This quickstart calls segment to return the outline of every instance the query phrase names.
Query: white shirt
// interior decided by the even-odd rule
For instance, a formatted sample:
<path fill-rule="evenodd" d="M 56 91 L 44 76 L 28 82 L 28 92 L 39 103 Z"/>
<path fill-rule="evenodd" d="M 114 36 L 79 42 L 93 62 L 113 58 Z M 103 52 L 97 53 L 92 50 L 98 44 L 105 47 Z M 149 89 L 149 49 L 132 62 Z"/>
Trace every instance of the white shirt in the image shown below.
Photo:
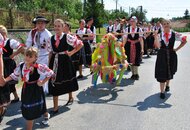
<path fill-rule="evenodd" d="M 143 37 L 143 32 L 141 28 L 138 27 L 136 27 L 134 32 L 137 32 L 137 29 L 139 28 L 139 37 Z M 128 29 L 129 27 L 130 29 L 129 28 L 130 32 L 129 33 L 132 33 L 132 27 L 130 27 L 132 26 L 128 27 L 125 29 L 125 33 L 128 33 Z M 126 34 L 122 37 L 125 37 L 127 39 L 128 38 L 128 34 Z M 135 33 L 130 35 L 132 35 L 133 38 L 135 35 Z"/>
<path fill-rule="evenodd" d="M 107 30 L 107 33 L 110 32 L 108 33 L 113 32 L 113 25 L 108 25 L 106 32 Z"/>
<path fill-rule="evenodd" d="M 116 24 L 118 25 L 114 24 L 113 27 L 113 31 L 114 33 L 118 31 L 119 29 L 120 31 L 120 24 Z"/>
<path fill-rule="evenodd" d="M 31 36 L 32 31 L 29 32 L 28 37 L 26 41 L 26 46 L 27 48 L 32 46 L 32 41 L 33 41 L 34 41 L 34 45 L 33 46 L 37 48 L 38 48 L 39 52 L 38 53 L 39 56 L 47 56 L 49 53 L 50 43 L 50 39 L 52 35 L 51 32 L 49 32 L 46 28 L 42 33 L 41 31 L 40 38 L 40 45 L 38 45 L 36 41 L 37 41 L 37 36 L 38 32 L 35 33 L 34 38 L 33 40 L 32 39 L 32 34 Z M 43 47 L 42 49 L 41 45 L 45 45 L 44 49 Z"/>

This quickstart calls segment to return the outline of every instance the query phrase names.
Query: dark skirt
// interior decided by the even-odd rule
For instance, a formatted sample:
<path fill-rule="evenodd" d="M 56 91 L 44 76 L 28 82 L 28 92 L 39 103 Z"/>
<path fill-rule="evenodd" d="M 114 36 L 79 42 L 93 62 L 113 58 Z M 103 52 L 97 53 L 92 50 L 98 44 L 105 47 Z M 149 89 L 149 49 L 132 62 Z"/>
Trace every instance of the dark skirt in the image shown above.
<path fill-rule="evenodd" d="M 16 62 L 13 60 L 9 58 L 5 58 L 3 59 L 4 63 L 4 73 L 5 77 L 8 77 L 12 72 L 13 74 L 15 67 L 16 69 Z M 9 82 L 10 92 L 11 93 L 16 91 L 15 84 L 19 83 L 17 82 L 19 81 L 12 80 Z"/>
<path fill-rule="evenodd" d="M 140 66 L 141 58 L 141 47 L 140 42 L 139 42 L 135 44 L 136 48 L 135 52 L 136 54 L 135 60 L 135 64 L 132 65 L 136 66 Z M 132 43 L 128 42 L 126 43 L 124 49 L 125 47 L 125 53 L 127 56 L 127 60 L 130 64 L 130 57 L 131 49 L 130 51 L 131 44 Z"/>
<path fill-rule="evenodd" d="M 10 102 L 10 89 L 8 84 L 4 85 L 6 86 L 0 87 L 0 106 L 5 106 L 6 107 Z"/>
<path fill-rule="evenodd" d="M 33 120 L 38 118 L 42 116 L 47 110 L 46 106 L 45 97 L 43 89 L 43 87 L 38 86 L 37 83 L 34 83 L 30 84 L 24 83 L 22 90 L 21 99 L 22 105 L 21 103 L 21 108 L 23 117 L 27 120 Z"/>
<path fill-rule="evenodd" d="M 45 97 L 43 89 L 43 87 L 38 86 L 37 83 L 30 84 L 24 83 L 22 90 L 21 99 L 22 105 L 21 103 L 21 108 L 23 117 L 27 120 L 33 120 L 38 118 L 42 116 L 47 110 L 46 106 Z"/>
<path fill-rule="evenodd" d="M 154 49 L 154 37 L 151 35 L 147 37 L 146 40 L 147 45 L 147 49 Z"/>
<path fill-rule="evenodd" d="M 78 90 L 78 82 L 77 82 L 75 70 L 71 59 L 68 55 L 63 55 L 65 54 L 58 56 L 58 65 L 56 77 L 55 83 L 54 81 L 53 83 L 51 78 L 49 81 L 49 91 L 53 96 L 57 96 L 71 92 Z M 52 69 L 53 69 L 54 62 L 55 58 L 55 54 L 53 54 L 51 59 L 50 62 L 49 68 Z"/>
<path fill-rule="evenodd" d="M 173 75 L 177 72 L 177 55 L 175 51 L 166 49 L 160 49 L 157 54 L 156 64 L 155 69 L 155 78 L 156 78 L 158 82 L 166 82 L 166 80 L 168 80 L 173 79 Z"/>
<path fill-rule="evenodd" d="M 85 64 L 86 65 L 90 66 L 92 61 L 92 57 L 91 59 L 92 53 L 91 47 L 89 43 L 90 42 L 83 42 L 84 44 L 85 58 L 86 61 Z"/>

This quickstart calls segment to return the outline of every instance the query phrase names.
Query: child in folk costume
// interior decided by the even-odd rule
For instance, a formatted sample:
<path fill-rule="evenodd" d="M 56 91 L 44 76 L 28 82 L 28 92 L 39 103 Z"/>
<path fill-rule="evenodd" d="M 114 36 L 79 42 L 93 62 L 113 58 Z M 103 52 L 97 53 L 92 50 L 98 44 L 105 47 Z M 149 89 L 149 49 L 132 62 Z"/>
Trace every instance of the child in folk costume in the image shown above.
<path fill-rule="evenodd" d="M 3 53 L 4 69 L 4 76 L 6 77 L 10 75 L 14 70 L 16 67 L 16 63 L 13 58 L 20 53 L 24 51 L 24 49 L 22 45 L 17 41 L 13 39 L 9 39 L 8 37 L 8 33 L 6 27 L 2 25 L 0 25 L 0 32 L 4 38 L 4 40 L 3 45 L 2 45 L 4 49 L 3 48 Z M 12 92 L 14 96 L 14 100 L 11 101 L 11 103 L 15 103 L 19 101 L 19 98 L 16 90 L 15 85 L 17 82 L 9 82 L 10 92 L 11 94 Z M 13 50 L 17 49 L 16 50 L 16 51 Z"/>
<path fill-rule="evenodd" d="M 22 80 L 24 83 L 23 84 L 21 96 L 21 103 L 22 101 L 21 108 L 23 117 L 27 120 L 26 124 L 27 130 L 32 130 L 33 124 L 33 120 L 40 117 L 44 114 L 44 121 L 41 122 L 44 124 L 48 124 L 48 121 L 50 117 L 49 113 L 47 111 L 45 99 L 45 95 L 42 87 L 44 83 L 48 81 L 52 76 L 54 74 L 52 70 L 51 70 L 45 65 L 43 65 L 36 63 L 38 54 L 38 52 L 37 48 L 31 47 L 25 51 L 25 53 L 24 62 L 22 62 L 18 65 L 14 71 L 9 77 L 5 78 L 5 82 L 9 82 L 11 80 L 18 80 L 19 76 L 21 76 Z M 40 77 L 40 75 L 44 75 L 45 78 L 41 80 Z"/>
<path fill-rule="evenodd" d="M 125 54 L 126 52 L 128 62 L 131 64 L 131 68 L 132 74 L 131 79 L 136 80 L 138 80 L 139 79 L 138 68 L 140 66 L 141 56 L 144 52 L 144 48 L 143 41 L 142 36 L 143 38 L 142 29 L 136 26 L 137 22 L 137 19 L 134 15 L 132 18 L 131 16 L 130 23 L 131 26 L 127 28 L 126 29 L 125 33 L 133 33 L 131 34 L 124 35 L 123 39 L 123 43 L 125 46 Z"/>
<path fill-rule="evenodd" d="M 6 109 L 6 107 L 10 104 L 10 90 L 8 84 L 5 85 L 3 78 L 4 76 L 4 72 L 3 57 L 3 49 L 2 51 L 4 39 L 2 35 L 1 34 L 0 32 L 0 123 L 1 123 L 6 112 L 7 107 Z"/>
<path fill-rule="evenodd" d="M 71 56 L 82 48 L 83 44 L 82 41 L 78 40 L 76 36 L 71 36 L 73 35 L 63 33 L 64 24 L 63 20 L 60 19 L 56 19 L 54 23 L 54 30 L 56 34 L 55 35 L 51 37 L 52 55 L 50 59 L 50 62 L 49 67 L 54 70 L 55 73 L 55 77 L 49 81 L 49 86 L 50 94 L 54 95 L 53 96 L 53 100 L 54 106 L 53 111 L 50 112 L 53 114 L 59 113 L 58 112 L 58 96 L 68 93 L 78 90 L 78 85 L 75 72 L 74 67 L 71 60 L 70 56 Z M 69 47 L 69 45 L 73 46 L 75 49 L 71 51 L 68 51 Z"/>
<path fill-rule="evenodd" d="M 90 68 L 91 64 L 92 58 L 91 60 L 92 53 L 90 45 L 90 41 L 88 40 L 92 40 L 94 39 L 93 34 L 93 33 L 90 29 L 86 28 L 85 27 L 85 20 L 81 19 L 79 23 L 80 25 L 78 26 L 80 26 L 78 30 L 76 30 L 76 35 L 77 33 L 78 38 L 82 40 L 84 44 L 84 47 L 80 50 L 79 61 L 79 76 L 76 78 L 79 79 L 83 78 L 82 71 L 82 64 L 86 65 L 84 66 L 89 66 Z M 87 34 L 89 35 L 84 35 Z"/>
<path fill-rule="evenodd" d="M 169 20 L 164 20 L 163 23 L 163 30 L 159 35 L 155 35 L 155 47 L 159 48 L 157 55 L 155 70 L 155 77 L 160 84 L 160 89 L 161 93 L 160 94 L 160 98 L 163 99 L 165 98 L 165 94 L 164 91 L 168 92 L 170 89 L 169 83 L 172 78 L 173 80 L 173 75 L 176 73 L 177 69 L 177 56 L 176 52 L 184 46 L 187 41 L 185 36 L 183 37 L 179 34 L 174 32 L 169 28 L 171 28 L 171 24 Z M 178 47 L 174 49 L 174 46 L 175 42 L 177 39 L 181 41 L 181 43 Z"/>
<path fill-rule="evenodd" d="M 49 61 L 49 57 L 50 41 L 50 37 L 52 36 L 51 32 L 49 32 L 46 28 L 46 24 L 49 23 L 49 19 L 48 21 L 45 17 L 41 16 L 37 16 L 37 17 L 33 19 L 32 23 L 35 24 L 36 28 L 33 29 L 29 32 L 28 37 L 26 41 L 26 46 L 27 48 L 33 46 L 37 48 L 39 49 L 37 50 L 39 50 L 37 63 L 48 65 Z M 48 93 L 48 83 L 45 83 L 43 87 L 44 89 L 44 91 L 47 95 Z M 43 78 L 45 77 L 40 77 Z"/>

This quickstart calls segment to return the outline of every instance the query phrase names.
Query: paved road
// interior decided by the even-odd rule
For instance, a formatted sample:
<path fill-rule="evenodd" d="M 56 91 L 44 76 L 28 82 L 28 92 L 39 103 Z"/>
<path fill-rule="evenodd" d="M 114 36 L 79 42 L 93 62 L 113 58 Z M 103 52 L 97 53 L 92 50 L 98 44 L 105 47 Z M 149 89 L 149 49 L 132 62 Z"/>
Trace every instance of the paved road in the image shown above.
<path fill-rule="evenodd" d="M 74 104 L 67 107 L 63 106 L 67 101 L 68 95 L 61 96 L 59 100 L 60 109 L 60 114 L 51 118 L 49 127 L 45 127 L 39 124 L 42 118 L 35 121 L 34 129 L 61 130 L 190 130 L 190 100 L 190 78 L 190 42 L 183 49 L 178 52 L 178 71 L 175 76 L 173 81 L 171 83 L 171 91 L 166 96 L 166 100 L 161 100 L 159 97 L 159 85 L 154 78 L 154 70 L 156 55 L 148 59 L 144 58 L 143 63 L 140 68 L 140 80 L 134 82 L 129 79 L 132 73 L 126 73 L 120 86 L 115 88 L 107 84 L 102 84 L 99 79 L 99 84 L 96 89 L 91 89 L 91 76 L 86 76 L 84 80 L 79 81 L 80 86 L 80 90 L 74 93 L 75 100 Z M 10 130 L 19 129 L 24 129 L 25 121 L 22 117 L 20 109 L 19 110 L 20 103 L 9 105 L 8 111 L 0 127 L 0 129 Z M 47 97 L 47 103 L 50 111 L 52 107 L 52 97 Z M 84 74 L 88 75 L 90 70 L 84 69 Z"/>

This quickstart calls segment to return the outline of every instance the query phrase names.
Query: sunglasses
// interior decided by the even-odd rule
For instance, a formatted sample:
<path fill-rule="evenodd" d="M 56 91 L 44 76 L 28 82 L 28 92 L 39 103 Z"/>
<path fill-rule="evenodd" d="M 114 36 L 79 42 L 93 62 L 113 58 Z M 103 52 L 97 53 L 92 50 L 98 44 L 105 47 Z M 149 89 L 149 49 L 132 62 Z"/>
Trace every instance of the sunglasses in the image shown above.
<path fill-rule="evenodd" d="M 170 23 L 168 21 L 167 23 L 163 23 L 163 25 L 170 25 Z"/>

